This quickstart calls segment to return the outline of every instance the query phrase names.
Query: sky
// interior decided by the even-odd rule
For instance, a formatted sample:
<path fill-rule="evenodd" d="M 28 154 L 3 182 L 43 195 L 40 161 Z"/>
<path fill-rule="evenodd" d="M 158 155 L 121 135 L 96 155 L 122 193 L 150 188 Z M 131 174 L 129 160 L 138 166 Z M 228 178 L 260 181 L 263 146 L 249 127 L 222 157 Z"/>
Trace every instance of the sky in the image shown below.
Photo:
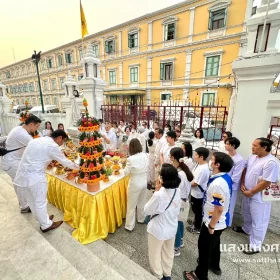
<path fill-rule="evenodd" d="M 0 0 L 1 21 L 0 34 L 0 68 L 15 62 L 31 57 L 34 50 L 40 51 L 46 51 L 59 46 L 81 38 L 81 34 L 79 4 L 79 0 Z M 87 22 L 89 34 L 95 33 L 132 19 L 184 1 L 180 0 L 88 0 L 82 0 L 84 10 Z M 259 4 L 261 0 L 254 0 L 255 4 Z"/>

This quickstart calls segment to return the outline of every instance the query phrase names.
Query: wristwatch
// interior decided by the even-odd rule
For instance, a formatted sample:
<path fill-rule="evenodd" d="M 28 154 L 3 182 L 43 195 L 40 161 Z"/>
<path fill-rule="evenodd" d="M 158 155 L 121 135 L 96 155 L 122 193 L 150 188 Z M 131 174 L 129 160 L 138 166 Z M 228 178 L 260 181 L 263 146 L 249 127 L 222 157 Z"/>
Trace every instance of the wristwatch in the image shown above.
<path fill-rule="evenodd" d="M 208 226 L 208 227 L 212 230 L 216 229 L 212 227 L 210 225 L 210 222 Z"/>

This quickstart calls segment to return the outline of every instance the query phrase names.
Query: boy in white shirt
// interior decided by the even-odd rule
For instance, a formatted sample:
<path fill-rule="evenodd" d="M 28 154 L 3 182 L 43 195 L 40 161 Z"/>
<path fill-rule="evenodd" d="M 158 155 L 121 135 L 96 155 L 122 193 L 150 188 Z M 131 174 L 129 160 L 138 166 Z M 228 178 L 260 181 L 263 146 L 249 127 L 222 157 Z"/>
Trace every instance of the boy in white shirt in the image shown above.
<path fill-rule="evenodd" d="M 202 222 L 202 210 L 204 194 L 207 188 L 207 184 L 210 176 L 210 172 L 206 160 L 209 155 L 209 149 L 202 147 L 200 147 L 195 150 L 194 155 L 194 160 L 197 164 L 195 166 L 193 170 L 194 179 L 191 183 L 191 206 L 194 213 L 195 217 L 193 221 L 188 220 L 189 225 L 187 228 L 188 231 L 192 233 L 200 233 L 200 230 Z"/>
<path fill-rule="evenodd" d="M 221 152 L 215 152 L 212 157 L 211 165 L 213 173 L 209 181 L 207 190 L 204 197 L 203 218 L 203 222 L 198 241 L 198 250 L 199 254 L 198 265 L 195 271 L 188 272 L 184 271 L 184 279 L 193 280 L 204 280 L 208 279 L 208 270 L 210 269 L 214 274 L 219 275 L 223 274 L 220 268 L 220 237 L 224 229 L 228 226 L 229 218 L 229 207 L 232 190 L 232 181 L 230 177 L 226 172 L 229 172 L 232 168 L 234 163 L 230 156 Z"/>

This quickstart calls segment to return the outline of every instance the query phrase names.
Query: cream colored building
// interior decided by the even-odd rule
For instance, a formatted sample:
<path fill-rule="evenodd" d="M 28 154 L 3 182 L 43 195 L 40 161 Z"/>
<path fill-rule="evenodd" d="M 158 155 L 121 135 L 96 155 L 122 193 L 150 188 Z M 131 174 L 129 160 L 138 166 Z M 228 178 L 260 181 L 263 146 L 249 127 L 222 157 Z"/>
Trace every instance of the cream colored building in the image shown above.
<path fill-rule="evenodd" d="M 178 4 L 129 21 L 119 25 L 86 37 L 84 45 L 91 43 L 95 54 L 101 60 L 102 64 L 100 76 L 108 85 L 105 91 L 105 103 L 116 104 L 128 103 L 133 104 L 163 104 L 175 102 L 183 103 L 189 101 L 204 106 L 222 104 L 227 107 L 233 90 L 233 78 L 231 64 L 238 56 L 246 42 L 245 22 L 251 15 L 253 1 L 239 0 L 188 0 Z M 42 90 L 45 104 L 55 104 L 60 105 L 60 100 L 63 95 L 63 84 L 69 69 L 77 82 L 84 76 L 80 62 L 83 53 L 81 39 L 70 43 L 42 53 L 39 65 Z M 26 98 L 34 106 L 40 104 L 37 79 L 34 65 L 30 58 L 21 61 L 0 69 L 0 79 L 7 87 L 8 94 L 19 104 L 23 104 Z"/>

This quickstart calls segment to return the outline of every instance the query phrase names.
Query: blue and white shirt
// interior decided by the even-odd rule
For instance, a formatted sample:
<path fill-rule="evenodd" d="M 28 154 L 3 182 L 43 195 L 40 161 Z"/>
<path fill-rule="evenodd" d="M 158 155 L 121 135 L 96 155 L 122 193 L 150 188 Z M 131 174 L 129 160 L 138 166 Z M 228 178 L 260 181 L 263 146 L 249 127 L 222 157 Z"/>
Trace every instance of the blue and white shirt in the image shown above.
<path fill-rule="evenodd" d="M 220 230 L 224 229 L 228 226 L 229 218 L 229 210 L 230 202 L 232 191 L 232 181 L 229 175 L 225 173 L 219 173 L 211 176 L 208 184 L 208 188 L 205 194 L 204 200 L 203 215 L 203 222 L 208 226 L 211 220 L 215 205 L 219 206 L 223 206 L 223 212 L 218 222 L 215 227 L 215 230 Z"/>

